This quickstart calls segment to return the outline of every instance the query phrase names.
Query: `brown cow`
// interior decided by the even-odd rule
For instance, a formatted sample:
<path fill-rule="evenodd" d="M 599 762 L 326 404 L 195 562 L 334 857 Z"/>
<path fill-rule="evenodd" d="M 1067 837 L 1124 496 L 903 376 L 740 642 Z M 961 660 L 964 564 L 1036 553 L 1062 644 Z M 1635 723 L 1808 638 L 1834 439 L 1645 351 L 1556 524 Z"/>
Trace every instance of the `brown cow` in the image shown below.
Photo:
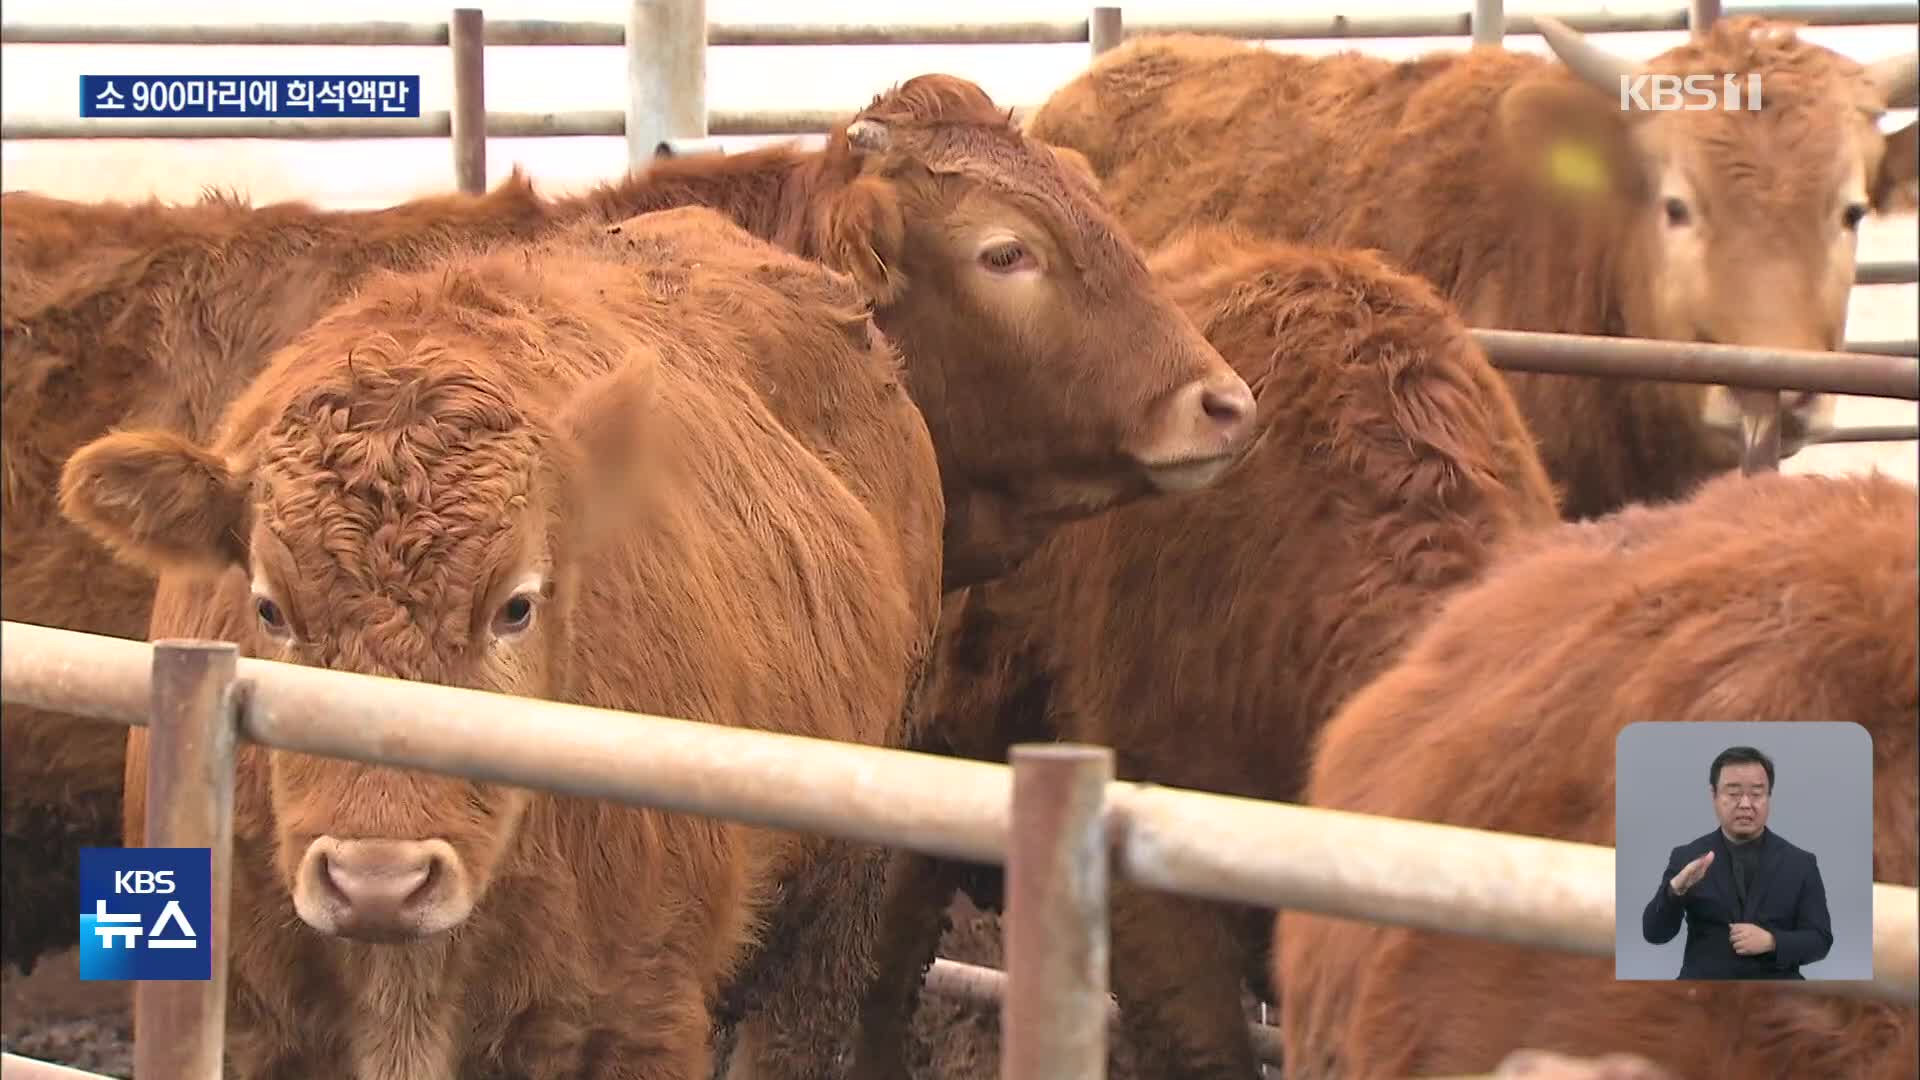
<path fill-rule="evenodd" d="M 1427 284 L 1366 253 L 1306 249 L 1210 227 L 1188 233 L 1149 259 L 1185 311 L 1257 392 L 1260 420 L 1254 450 L 1212 490 L 1143 502 L 1062 529 L 1016 572 L 946 605 L 930 681 L 926 749 L 1000 761 L 1015 742 L 1064 738 L 1114 747 L 1119 777 L 1266 799 L 1297 798 L 1312 735 L 1347 695 L 1385 668 L 1431 607 L 1480 572 L 1496 539 L 1557 521 L 1549 484 L 1511 397 L 1462 322 Z M 1114 883 L 1112 981 L 1143 1077 L 1248 1077 L 1257 1071 L 1240 1001 L 1243 976 L 1263 985 L 1269 912 L 1239 911 Z M 905 1014 L 919 969 L 931 960 L 943 907 L 962 871 L 902 856 L 886 957 L 864 1034 L 862 1076 L 900 1077 Z"/>
<path fill-rule="evenodd" d="M 1608 56 L 1552 19 L 1537 19 L 1559 61 L 1490 47 L 1396 62 L 1353 52 L 1318 58 L 1267 50 L 1229 39 L 1186 35 L 1140 37 L 1103 55 L 1032 116 L 1029 133 L 1085 153 L 1125 225 L 1148 246 L 1193 221 L 1225 221 L 1285 239 L 1375 250 L 1435 283 L 1473 326 L 1810 349 L 1841 348 L 1860 222 L 1871 206 L 1885 209 L 1916 172 L 1913 125 L 1887 139 L 1876 125 L 1886 106 L 1915 102 L 1916 52 L 1867 67 L 1795 36 L 1788 26 L 1739 17 L 1718 21 L 1709 35 L 1639 64 Z M 1508 376 L 1571 519 L 1592 516 L 1628 503 L 1672 499 L 1738 462 L 1742 411 L 1773 396 L 1686 384 L 1516 373 Z M 1757 73 L 1763 110 L 1622 111 L 1621 76 L 1642 73 Z M 1793 393 L 1781 423 L 1782 452 L 1789 455 L 1831 426 L 1832 397 Z"/>
<path fill-rule="evenodd" d="M 1873 878 L 1913 886 L 1920 877 L 1920 565 L 1916 491 L 1886 476 L 1765 475 L 1714 479 L 1686 501 L 1546 531 L 1502 556 L 1482 580 L 1455 595 L 1387 673 L 1357 694 L 1326 728 L 1310 774 L 1308 800 L 1331 808 L 1607 845 L 1614 843 L 1616 736 L 1632 721 L 1851 721 L 1865 726 L 1874 744 Z M 1480 1072 L 1521 1045 L 1580 1055 L 1633 1052 L 1692 1080 L 1768 1076 L 1887 1080 L 1913 1076 L 1920 1016 L 1911 1006 L 1822 999 L 1755 986 L 1615 981 L 1613 961 L 1292 912 L 1278 918 L 1275 971 L 1290 1076 L 1359 1078 Z"/>
<path fill-rule="evenodd" d="M 575 230 L 537 248 L 511 247 L 406 275 L 383 272 L 274 356 L 201 444 L 162 427 L 113 433 L 76 451 L 62 474 L 62 509 L 119 556 L 160 576 L 153 635 L 233 639 L 249 656 L 868 744 L 899 744 L 939 611 L 942 506 L 933 441 L 906 391 L 899 356 L 876 329 L 852 280 L 754 239 L 709 209 L 685 209 Z M 251 747 L 241 754 L 236 791 L 229 1055 L 239 1076 L 350 1076 L 378 1080 L 524 1075 L 707 1080 L 713 1003 L 742 973 L 778 902 L 809 902 L 806 926 L 774 963 L 795 970 L 768 1003 L 776 1042 L 752 1062 L 757 1076 L 829 1077 L 865 980 L 882 850 L 718 821 Z M 128 753 L 127 833 L 139 837 L 146 809 L 144 737 Z"/>
<path fill-rule="evenodd" d="M 695 203 L 718 207 L 755 234 L 853 275 L 873 302 L 877 323 L 911 359 L 906 379 L 936 439 L 947 506 L 946 578 L 949 589 L 994 575 L 1019 558 L 1053 525 L 1152 491 L 1208 484 L 1251 430 L 1252 395 L 1164 296 L 1085 178 L 1084 163 L 1023 137 L 973 84 L 940 75 L 919 77 L 877 98 L 817 152 L 783 148 L 673 160 L 574 198 L 540 199 L 518 174 L 487 196 L 437 196 L 374 212 L 324 212 L 298 203 L 254 209 L 216 198 L 196 207 L 85 205 L 11 194 L 4 205 L 5 388 L 0 443 L 4 618 L 126 637 L 145 635 L 152 582 L 136 568 L 118 564 L 57 513 L 52 500 L 60 466 L 77 447 L 119 425 L 167 428 L 197 441 L 268 356 L 377 267 L 421 268 L 456 241 L 530 240 L 578 219 L 614 222 L 644 210 Z M 114 841 L 124 739 L 109 727 L 7 707 L 3 731 L 5 838 L 4 958 L 28 965 L 37 953 L 77 938 L 77 847 Z"/>

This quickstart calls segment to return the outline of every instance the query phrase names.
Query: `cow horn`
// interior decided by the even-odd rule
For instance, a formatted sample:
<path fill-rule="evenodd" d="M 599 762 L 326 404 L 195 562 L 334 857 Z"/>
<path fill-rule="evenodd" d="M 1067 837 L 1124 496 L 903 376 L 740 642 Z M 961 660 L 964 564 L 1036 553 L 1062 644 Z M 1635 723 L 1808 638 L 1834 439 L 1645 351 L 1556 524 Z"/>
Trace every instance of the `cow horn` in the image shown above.
<path fill-rule="evenodd" d="M 883 123 L 870 119 L 861 119 L 851 122 L 846 129 L 846 136 L 851 146 L 862 151 L 877 152 L 885 150 L 890 143 L 890 133 Z"/>
<path fill-rule="evenodd" d="M 1536 27 L 1554 53 L 1578 78 L 1612 97 L 1620 94 L 1622 78 L 1640 73 L 1639 64 L 1608 52 L 1591 43 L 1582 35 L 1555 19 L 1537 15 L 1534 20 Z"/>
<path fill-rule="evenodd" d="M 1920 104 L 1920 51 L 1911 51 L 1904 54 L 1888 57 L 1869 65 L 1867 71 L 1868 78 L 1881 93 L 1887 108 L 1912 108 Z"/>

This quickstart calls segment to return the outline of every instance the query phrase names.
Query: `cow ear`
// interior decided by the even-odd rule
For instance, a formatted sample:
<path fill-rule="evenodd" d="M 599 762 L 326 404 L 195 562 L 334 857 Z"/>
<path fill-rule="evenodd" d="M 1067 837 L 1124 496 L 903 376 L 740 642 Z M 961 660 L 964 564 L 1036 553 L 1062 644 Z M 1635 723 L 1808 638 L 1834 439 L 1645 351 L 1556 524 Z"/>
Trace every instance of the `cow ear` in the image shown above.
<path fill-rule="evenodd" d="M 904 216 L 894 184 L 878 175 L 859 175 L 843 187 L 826 195 L 817 205 L 814 231 L 818 257 L 825 265 L 853 277 L 864 293 L 876 304 L 892 303 L 904 290 L 906 282 L 899 263 L 905 240 Z"/>
<path fill-rule="evenodd" d="M 659 373 L 657 356 L 650 351 L 633 353 L 620 367 L 587 381 L 577 388 L 557 419 L 560 432 L 571 445 L 571 478 L 580 500 L 581 528 L 596 533 L 614 523 L 632 519 L 635 501 L 642 493 L 637 477 L 661 443 L 658 430 Z"/>
<path fill-rule="evenodd" d="M 1911 208 L 1917 201 L 1915 187 L 1920 184 L 1920 122 L 1910 124 L 1886 136 L 1885 149 L 1873 188 L 1872 203 L 1877 213 L 1892 213 Z"/>
<path fill-rule="evenodd" d="M 61 512 L 123 561 L 155 574 L 173 570 L 212 574 L 247 563 L 248 510 L 245 481 L 223 459 L 169 431 L 114 432 L 80 448 L 63 467 L 59 496 Z"/>
<path fill-rule="evenodd" d="M 1506 158 L 1541 192 L 1557 200 L 1585 206 L 1607 198 L 1637 200 L 1644 183 L 1644 170 L 1631 136 L 1635 113 L 1621 110 L 1617 102 L 1575 79 L 1550 77 L 1523 80 L 1501 95 L 1496 112 L 1496 130 Z"/>

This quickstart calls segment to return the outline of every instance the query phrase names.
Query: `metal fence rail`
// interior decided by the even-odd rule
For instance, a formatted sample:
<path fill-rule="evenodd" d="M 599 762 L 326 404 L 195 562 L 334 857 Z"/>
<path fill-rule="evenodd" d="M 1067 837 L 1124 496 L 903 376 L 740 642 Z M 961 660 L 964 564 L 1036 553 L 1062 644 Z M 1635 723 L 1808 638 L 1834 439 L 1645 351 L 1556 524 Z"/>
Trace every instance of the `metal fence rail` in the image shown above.
<path fill-rule="evenodd" d="M 629 52 L 627 109 L 486 113 L 469 99 L 482 93 L 477 85 L 457 96 L 454 108 L 405 119 L 244 118 L 167 120 L 8 117 L 0 120 L 0 139 L 193 138 L 453 138 L 456 174 L 464 190 L 479 190 L 487 137 L 626 136 L 630 165 L 646 161 L 664 141 L 719 135 L 754 136 L 823 132 L 842 117 L 837 110 L 758 110 L 711 114 L 705 104 L 703 49 L 718 46 L 1033 44 L 1083 43 L 1096 55 L 1141 32 L 1189 31 L 1265 40 L 1280 40 L 1471 35 L 1476 43 L 1496 43 L 1509 33 L 1537 33 L 1530 15 L 1504 13 L 1502 0 L 1474 0 L 1468 10 L 1451 14 L 1299 15 L 1261 18 L 1160 16 L 1128 21 L 1119 5 L 1095 5 L 1084 19 L 983 23 L 948 20 L 912 20 L 875 24 L 706 22 L 704 0 L 632 0 L 628 22 L 513 20 L 486 21 L 478 9 L 456 9 L 449 22 L 300 23 L 232 25 L 154 25 L 0 24 L 0 43 L 76 45 L 449 46 L 457 72 L 477 68 L 485 46 L 625 46 Z M 1793 19 L 1818 27 L 1920 22 L 1920 5 L 1911 0 L 1840 4 L 1747 4 L 1729 12 Z M 1679 30 L 1719 17 L 1720 3 L 1693 2 L 1659 11 L 1560 15 L 1574 29 L 1596 33 Z M 1914 273 L 1900 271 L 1873 283 L 1915 281 Z M 475 118 L 456 132 L 455 114 Z"/>
<path fill-rule="evenodd" d="M 1856 351 L 1836 353 L 1783 349 L 1767 349 L 1662 340 L 1472 328 L 1471 332 L 1497 368 L 1533 372 L 1626 377 L 1780 390 L 1803 390 L 1920 401 L 1920 357 Z"/>
<path fill-rule="evenodd" d="M 156 45 L 440 46 L 449 44 L 448 22 L 391 22 L 345 23 L 260 23 L 244 25 L 92 25 L 12 22 L 0 25 L 0 43 Z M 709 22 L 706 37 L 707 46 L 1091 44 L 1089 18 L 985 22 L 945 19 L 905 20 L 853 25 L 812 22 Z M 1257 17 L 1130 17 L 1124 33 L 1186 31 L 1271 40 L 1464 36 L 1473 33 L 1471 9 L 1455 13 L 1298 14 Z M 1880 0 L 1842 4 L 1772 3 L 1730 5 L 1721 9 L 1722 16 L 1756 15 L 1800 21 L 1813 26 L 1853 26 L 1911 22 L 1920 19 L 1920 5 L 1910 0 Z M 489 22 L 484 43 L 505 46 L 623 46 L 626 25 L 619 22 L 514 19 Z M 1557 14 L 1553 16 L 1584 33 L 1678 31 L 1689 27 L 1689 6 L 1677 5 L 1662 10 Z M 1505 33 L 1536 33 L 1531 15 L 1506 13 Z"/>
<path fill-rule="evenodd" d="M 0 624 L 0 697 L 7 702 L 150 728 L 149 766 L 173 782 L 155 786 L 146 843 L 157 846 L 228 846 L 234 736 L 259 745 L 858 840 L 1009 867 L 1008 935 L 1026 944 L 1010 951 L 1002 1038 L 1029 1051 L 1005 1075 L 1015 1080 L 1083 1074 L 1061 1065 L 1088 1058 L 1090 1043 L 1105 1047 L 1106 996 L 1094 962 L 1106 951 L 1105 866 L 1147 887 L 1213 900 L 1299 910 L 1595 956 L 1612 955 L 1614 939 L 1614 854 L 1610 848 L 1109 780 L 1112 752 L 1094 747 L 1019 747 L 1007 766 L 234 657 L 233 646 L 214 643 L 145 643 L 9 621 Z M 1786 990 L 1920 1004 L 1920 891 L 1876 883 L 1871 981 L 1781 983 Z M 213 1076 L 178 1063 L 202 1062 L 223 1020 L 208 984 L 138 983 L 141 1014 L 193 1018 L 137 1034 L 139 1075 Z M 212 927 L 217 972 L 225 964 L 226 908 L 217 902 Z"/>

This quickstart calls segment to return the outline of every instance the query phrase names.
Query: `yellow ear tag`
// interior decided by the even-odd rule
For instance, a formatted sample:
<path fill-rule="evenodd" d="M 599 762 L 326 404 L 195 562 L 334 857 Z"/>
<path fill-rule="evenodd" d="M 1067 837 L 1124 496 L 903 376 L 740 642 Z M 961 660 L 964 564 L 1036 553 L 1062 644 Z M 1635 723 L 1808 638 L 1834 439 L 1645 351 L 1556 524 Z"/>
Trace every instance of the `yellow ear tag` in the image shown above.
<path fill-rule="evenodd" d="M 1588 194 L 1604 193 L 1609 187 L 1608 171 L 1601 157 L 1586 144 L 1572 140 L 1562 140 L 1554 144 L 1549 151 L 1548 164 L 1551 181 L 1556 188 L 1573 193 Z"/>

